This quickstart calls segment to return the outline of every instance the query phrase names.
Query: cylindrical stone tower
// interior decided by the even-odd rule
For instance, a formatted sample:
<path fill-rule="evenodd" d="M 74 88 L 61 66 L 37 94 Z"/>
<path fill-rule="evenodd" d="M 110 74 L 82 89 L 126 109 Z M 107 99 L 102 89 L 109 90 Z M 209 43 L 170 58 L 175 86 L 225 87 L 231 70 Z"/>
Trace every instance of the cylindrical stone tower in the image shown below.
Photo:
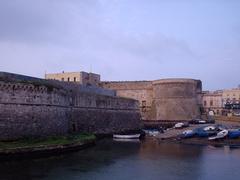
<path fill-rule="evenodd" d="M 187 121 L 200 116 L 200 110 L 199 101 L 198 97 L 202 90 L 202 84 L 200 80 L 186 79 L 164 79 L 162 80 L 153 81 L 153 94 L 152 115 L 154 120 L 161 121 L 165 120 L 166 121 Z"/>

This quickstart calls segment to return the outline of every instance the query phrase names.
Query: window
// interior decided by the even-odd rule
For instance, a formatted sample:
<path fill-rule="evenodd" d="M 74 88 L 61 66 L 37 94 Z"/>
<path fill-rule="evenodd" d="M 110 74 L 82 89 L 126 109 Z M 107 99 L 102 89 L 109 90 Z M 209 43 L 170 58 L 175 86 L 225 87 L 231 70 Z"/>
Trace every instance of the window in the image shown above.
<path fill-rule="evenodd" d="M 207 106 L 207 101 L 204 101 L 204 106 Z"/>
<path fill-rule="evenodd" d="M 70 79 L 68 76 L 68 81 L 69 83 Z"/>
<path fill-rule="evenodd" d="M 142 112 L 146 112 L 146 101 L 142 101 Z"/>
<path fill-rule="evenodd" d="M 213 101 L 211 99 L 210 104 L 210 106 L 213 106 Z"/>
<path fill-rule="evenodd" d="M 74 77 L 74 82 L 76 82 L 76 77 Z"/>
<path fill-rule="evenodd" d="M 62 78 L 62 81 L 64 81 L 64 78 Z"/>
<path fill-rule="evenodd" d="M 142 106 L 145 107 L 146 105 L 146 101 L 142 101 Z"/>

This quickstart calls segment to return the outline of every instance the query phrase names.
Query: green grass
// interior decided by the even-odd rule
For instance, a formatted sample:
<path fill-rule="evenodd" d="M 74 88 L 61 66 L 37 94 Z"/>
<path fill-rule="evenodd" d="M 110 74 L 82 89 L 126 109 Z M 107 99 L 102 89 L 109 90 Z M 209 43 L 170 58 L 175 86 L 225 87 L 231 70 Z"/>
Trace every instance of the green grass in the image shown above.
<path fill-rule="evenodd" d="M 62 136 L 50 137 L 42 139 L 31 138 L 27 138 L 15 141 L 3 142 L 0 141 L 0 150 L 9 149 L 29 147 L 31 148 L 42 146 L 61 145 L 63 145 L 75 143 L 84 142 L 88 140 L 95 140 L 95 136 L 91 134 L 72 134 L 74 135 Z"/>

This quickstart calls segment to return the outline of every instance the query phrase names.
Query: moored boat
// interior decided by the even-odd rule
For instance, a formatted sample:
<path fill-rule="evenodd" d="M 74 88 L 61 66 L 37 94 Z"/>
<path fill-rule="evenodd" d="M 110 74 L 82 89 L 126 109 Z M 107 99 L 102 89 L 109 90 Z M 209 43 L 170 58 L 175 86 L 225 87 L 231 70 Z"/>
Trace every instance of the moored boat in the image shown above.
<path fill-rule="evenodd" d="M 146 133 L 150 136 L 156 136 L 161 133 L 157 130 L 148 130 Z"/>
<path fill-rule="evenodd" d="M 117 138 L 113 138 L 113 141 L 120 142 L 126 142 L 135 143 L 139 143 L 140 141 L 140 139 L 135 138 L 137 139 L 123 139 Z"/>
<path fill-rule="evenodd" d="M 192 130 L 185 130 L 187 131 L 183 131 L 181 135 L 182 138 L 190 138 L 194 136 L 195 134 L 196 133 Z"/>
<path fill-rule="evenodd" d="M 240 136 L 240 130 L 238 129 L 232 129 L 228 131 L 228 137 L 231 139 L 239 138 Z"/>
<path fill-rule="evenodd" d="M 141 135 L 142 134 L 133 134 L 123 135 L 119 134 L 115 134 L 114 133 L 113 138 L 120 139 L 139 139 Z"/>
<path fill-rule="evenodd" d="M 212 131 L 216 130 L 216 127 L 214 126 L 208 126 L 202 129 L 205 131 Z"/>
<path fill-rule="evenodd" d="M 185 128 L 185 127 L 189 127 L 189 123 L 187 122 L 181 122 L 174 125 L 175 130 L 176 129 Z"/>
<path fill-rule="evenodd" d="M 227 136 L 228 134 L 228 130 L 224 129 L 226 130 L 223 130 L 218 133 L 217 134 L 217 135 L 213 137 L 210 137 L 207 139 L 212 140 L 221 139 Z"/>

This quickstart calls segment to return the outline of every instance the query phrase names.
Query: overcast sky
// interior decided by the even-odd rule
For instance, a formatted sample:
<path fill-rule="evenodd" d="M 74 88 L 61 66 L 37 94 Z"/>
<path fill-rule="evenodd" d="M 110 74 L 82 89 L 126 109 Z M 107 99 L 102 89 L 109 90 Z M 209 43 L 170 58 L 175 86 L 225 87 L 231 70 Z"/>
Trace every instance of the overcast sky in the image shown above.
<path fill-rule="evenodd" d="M 240 82 L 240 0 L 234 0 L 37 0 L 0 0 L 0 71 L 5 71 L 40 77 L 44 77 L 44 72 L 79 71 L 91 71 L 101 74 L 103 80 L 152 80 L 164 78 L 180 77 L 202 79 L 204 88 L 211 90 L 236 87 Z"/>

